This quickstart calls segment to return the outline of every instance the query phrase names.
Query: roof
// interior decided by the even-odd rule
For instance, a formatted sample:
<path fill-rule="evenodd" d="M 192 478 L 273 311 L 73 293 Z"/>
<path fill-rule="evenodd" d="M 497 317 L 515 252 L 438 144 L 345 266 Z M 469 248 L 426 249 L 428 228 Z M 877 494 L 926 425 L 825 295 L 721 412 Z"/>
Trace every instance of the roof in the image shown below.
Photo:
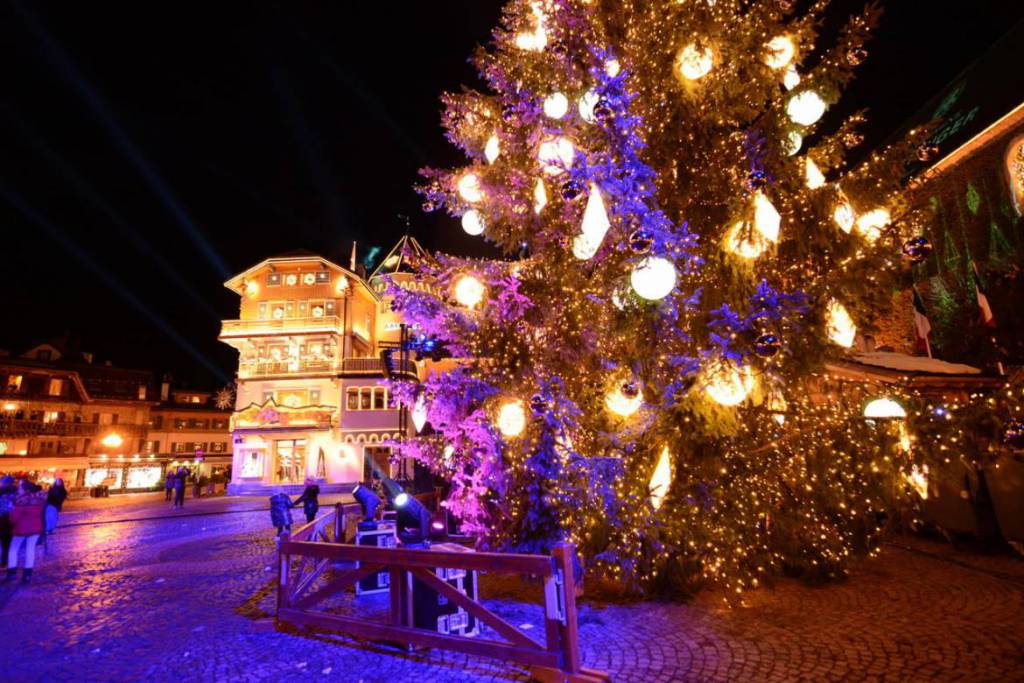
<path fill-rule="evenodd" d="M 916 173 L 929 166 L 931 175 L 951 165 L 949 159 L 964 155 L 964 149 L 974 149 L 993 138 L 993 131 L 1024 120 L 1024 69 L 1018 68 L 1024 61 L 1024 20 L 1009 28 L 1008 32 L 909 119 L 906 129 L 917 127 L 938 119 L 942 120 L 931 136 L 931 141 L 939 146 L 942 156 L 930 164 L 915 159 L 910 166 L 911 173 Z"/>
<path fill-rule="evenodd" d="M 370 280 L 381 276 L 404 272 L 413 272 L 412 261 L 416 259 L 432 259 L 430 253 L 420 245 L 418 241 L 410 235 L 405 234 L 371 274 Z"/>
<path fill-rule="evenodd" d="M 267 258 L 224 282 L 225 287 L 237 293 L 241 292 L 243 282 L 260 270 L 276 264 L 302 262 L 314 260 L 318 262 L 322 267 L 335 270 L 358 282 L 362 282 L 372 294 L 372 290 L 368 285 L 365 280 L 356 273 L 312 252 L 302 249 L 296 249 L 280 255 Z"/>

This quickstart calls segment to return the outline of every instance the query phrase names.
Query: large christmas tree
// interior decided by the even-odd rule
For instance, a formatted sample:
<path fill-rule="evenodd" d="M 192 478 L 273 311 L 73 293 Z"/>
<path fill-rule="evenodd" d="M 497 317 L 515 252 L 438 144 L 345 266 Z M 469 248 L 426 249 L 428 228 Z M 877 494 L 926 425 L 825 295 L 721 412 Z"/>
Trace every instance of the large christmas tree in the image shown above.
<path fill-rule="evenodd" d="M 493 547 L 539 552 L 560 539 L 578 544 L 586 567 L 646 588 L 714 581 L 739 592 L 780 571 L 835 575 L 850 555 L 875 543 L 880 517 L 905 493 L 901 477 L 909 464 L 891 456 L 893 443 L 814 392 L 815 374 L 829 357 L 844 353 L 891 297 L 904 245 L 913 253 L 922 220 L 902 200 L 903 161 L 920 143 L 916 138 L 877 152 L 853 169 L 845 158 L 861 141 L 862 114 L 821 126 L 866 53 L 865 43 L 879 13 L 873 5 L 849 20 L 830 47 L 814 43 L 828 2 L 781 0 L 512 0 L 490 46 L 474 58 L 489 92 L 467 90 L 444 97 L 447 135 L 470 159 L 464 169 L 426 171 L 425 203 L 460 217 L 464 229 L 499 246 L 505 259 L 471 260 L 444 256 L 419 268 L 433 289 L 392 288 L 397 306 L 423 337 L 439 339 L 458 361 L 420 386 L 398 386 L 398 395 L 433 431 L 400 447 L 452 483 L 447 505 L 467 529 Z"/>

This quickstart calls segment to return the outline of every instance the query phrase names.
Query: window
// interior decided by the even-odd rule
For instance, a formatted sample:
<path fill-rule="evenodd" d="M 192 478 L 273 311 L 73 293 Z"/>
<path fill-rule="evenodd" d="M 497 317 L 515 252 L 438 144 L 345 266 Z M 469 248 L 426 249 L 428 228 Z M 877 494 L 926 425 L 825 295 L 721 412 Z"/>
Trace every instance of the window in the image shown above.
<path fill-rule="evenodd" d="M 317 284 L 328 284 L 330 280 L 330 273 L 327 271 L 318 271 L 315 275 L 315 279 Z"/>
<path fill-rule="evenodd" d="M 39 453 L 53 453 L 55 448 L 55 442 L 51 441 L 41 441 L 38 445 L 38 449 L 37 449 Z"/>
<path fill-rule="evenodd" d="M 188 429 L 209 429 L 209 421 L 202 419 L 193 418 L 188 420 Z"/>
<path fill-rule="evenodd" d="M 153 440 L 148 442 L 145 448 L 143 449 L 145 453 L 160 453 L 160 442 L 157 440 Z"/>
<path fill-rule="evenodd" d="M 259 451 L 248 451 L 243 454 L 241 476 L 244 478 L 257 478 L 262 476 L 263 472 L 263 453 Z"/>
<path fill-rule="evenodd" d="M 151 417 L 150 423 L 150 427 L 154 429 L 158 430 L 162 429 L 163 425 L 163 415 L 155 415 Z"/>
<path fill-rule="evenodd" d="M 360 390 L 360 410 L 367 410 L 371 409 L 371 392 L 369 388 L 365 388 Z"/>
<path fill-rule="evenodd" d="M 281 273 L 269 273 L 266 277 L 266 286 L 281 286 Z"/>
<path fill-rule="evenodd" d="M 36 360 L 46 362 L 52 360 L 52 350 L 48 349 L 41 349 L 36 352 Z"/>
<path fill-rule="evenodd" d="M 320 390 L 310 390 L 309 395 L 310 399 L 309 400 L 310 405 L 320 405 Z"/>
<path fill-rule="evenodd" d="M 268 310 L 266 302 L 259 302 L 257 310 L 257 317 L 260 319 L 266 319 Z"/>
<path fill-rule="evenodd" d="M 145 400 L 147 396 L 147 387 L 144 385 L 139 385 L 138 390 L 138 400 Z"/>
<path fill-rule="evenodd" d="M 359 389 L 355 388 L 348 388 L 346 394 L 346 408 L 349 410 L 359 410 Z"/>
<path fill-rule="evenodd" d="M 382 387 L 373 388 L 373 410 L 381 410 L 386 409 L 387 405 L 386 394 L 386 389 Z"/>
<path fill-rule="evenodd" d="M 306 442 L 303 438 L 299 440 L 280 440 L 274 442 L 275 460 L 275 478 L 278 483 L 297 483 L 302 481 L 305 473 Z"/>
<path fill-rule="evenodd" d="M 20 391 L 22 383 L 23 377 L 22 375 L 9 375 L 7 381 L 7 392 L 12 393 Z"/>
<path fill-rule="evenodd" d="M 212 429 L 217 430 L 228 429 L 228 420 L 221 418 L 214 418 L 211 423 Z"/>
<path fill-rule="evenodd" d="M 187 428 L 187 420 L 183 418 L 174 418 L 174 428 L 179 430 Z"/>
<path fill-rule="evenodd" d="M 227 442 L 210 442 L 210 453 L 225 453 L 227 449 Z"/>
<path fill-rule="evenodd" d="M 48 391 L 48 395 L 53 396 L 61 396 L 63 389 L 63 379 L 59 378 L 51 378 L 49 381 Z"/>
<path fill-rule="evenodd" d="M 197 395 L 194 395 L 190 397 L 190 402 L 194 404 L 198 404 L 201 403 L 201 397 Z"/>

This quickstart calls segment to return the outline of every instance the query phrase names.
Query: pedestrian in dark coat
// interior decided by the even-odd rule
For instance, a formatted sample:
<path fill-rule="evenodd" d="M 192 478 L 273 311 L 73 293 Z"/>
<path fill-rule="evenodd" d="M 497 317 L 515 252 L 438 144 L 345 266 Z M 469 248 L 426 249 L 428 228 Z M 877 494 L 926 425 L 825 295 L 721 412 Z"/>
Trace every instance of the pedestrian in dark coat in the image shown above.
<path fill-rule="evenodd" d="M 313 522 L 319 508 L 318 497 L 320 490 L 314 479 L 307 477 L 305 480 L 305 489 L 299 498 L 295 501 L 294 505 L 302 504 L 307 523 Z"/>
<path fill-rule="evenodd" d="M 290 534 L 291 530 L 292 520 L 291 509 L 293 505 L 290 497 L 279 488 L 274 490 L 274 494 L 270 498 L 270 509 L 272 524 L 276 527 L 278 536 L 285 532 Z"/>
<path fill-rule="evenodd" d="M 7 566 L 8 554 L 12 539 L 12 526 L 10 518 L 10 514 L 17 492 L 15 481 L 12 476 L 4 476 L 0 481 L 0 544 L 2 544 L 2 555 L 0 555 L 0 566 Z"/>
<path fill-rule="evenodd" d="M 165 482 L 165 501 L 171 501 L 174 493 L 175 472 L 167 472 Z"/>
<path fill-rule="evenodd" d="M 175 495 L 173 508 L 183 508 L 186 482 L 188 477 L 188 472 L 185 467 L 180 467 L 175 475 L 174 488 Z"/>
<path fill-rule="evenodd" d="M 16 575 L 20 550 L 24 548 L 25 559 L 23 566 L 22 583 L 29 583 L 34 567 L 36 545 L 44 529 L 44 509 L 46 502 L 46 493 L 30 481 L 22 480 L 10 514 L 12 526 L 12 542 L 8 557 L 6 582 L 12 581 Z"/>
<path fill-rule="evenodd" d="M 57 478 L 47 492 L 45 514 L 45 528 L 46 534 L 52 534 L 57 526 L 57 520 L 63 504 L 68 495 L 62 479 Z"/>

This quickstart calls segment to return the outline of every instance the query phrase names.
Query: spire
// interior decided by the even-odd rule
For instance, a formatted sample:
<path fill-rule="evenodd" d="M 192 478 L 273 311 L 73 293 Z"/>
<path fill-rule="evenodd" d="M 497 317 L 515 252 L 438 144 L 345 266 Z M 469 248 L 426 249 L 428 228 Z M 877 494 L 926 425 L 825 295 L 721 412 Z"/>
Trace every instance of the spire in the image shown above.
<path fill-rule="evenodd" d="M 357 252 L 357 245 L 356 241 L 353 241 L 351 254 L 350 261 L 350 270 L 354 273 L 356 268 Z"/>

